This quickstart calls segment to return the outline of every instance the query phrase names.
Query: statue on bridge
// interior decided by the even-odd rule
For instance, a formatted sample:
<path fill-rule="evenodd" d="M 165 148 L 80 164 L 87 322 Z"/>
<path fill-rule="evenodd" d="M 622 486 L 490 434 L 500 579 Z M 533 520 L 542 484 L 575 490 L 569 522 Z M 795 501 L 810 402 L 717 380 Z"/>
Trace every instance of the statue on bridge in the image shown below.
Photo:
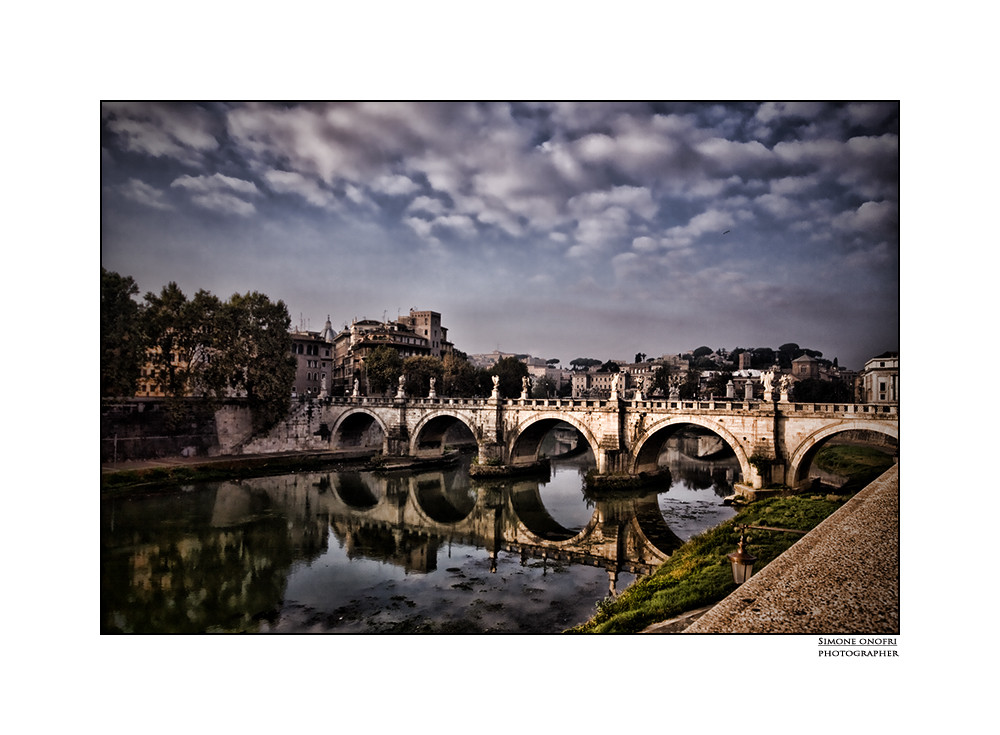
<path fill-rule="evenodd" d="M 773 370 L 769 370 L 762 373 L 761 376 L 762 385 L 765 393 L 772 391 L 773 383 L 774 375 Z"/>
<path fill-rule="evenodd" d="M 500 380 L 498 375 L 493 375 L 492 378 L 493 388 L 491 396 L 491 399 L 499 399 L 499 380 Z"/>
<path fill-rule="evenodd" d="M 435 387 L 436 383 L 436 377 L 430 377 L 429 384 L 429 389 L 428 398 L 436 398 L 436 391 Z"/>
<path fill-rule="evenodd" d="M 789 396 L 789 392 L 793 383 L 793 378 L 789 375 L 782 375 L 779 382 L 780 388 L 781 400 L 788 401 Z"/>
<path fill-rule="evenodd" d="M 404 387 L 405 387 L 406 378 L 405 374 L 401 374 L 398 380 L 398 390 L 396 398 L 405 398 L 406 396 Z"/>
<path fill-rule="evenodd" d="M 522 389 L 521 398 L 526 400 L 529 396 L 531 386 L 531 382 L 529 376 L 522 376 Z"/>
<path fill-rule="evenodd" d="M 618 398 L 618 393 L 621 386 L 621 373 L 619 372 L 612 375 L 611 386 L 611 399 L 613 400 Z"/>

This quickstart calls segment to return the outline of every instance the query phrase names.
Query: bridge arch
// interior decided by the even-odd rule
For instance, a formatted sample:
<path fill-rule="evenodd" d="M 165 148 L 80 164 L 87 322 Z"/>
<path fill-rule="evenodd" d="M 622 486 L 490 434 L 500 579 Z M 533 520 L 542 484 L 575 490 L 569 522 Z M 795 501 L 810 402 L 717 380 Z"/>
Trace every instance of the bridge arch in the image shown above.
<path fill-rule="evenodd" d="M 793 452 L 789 461 L 786 477 L 786 483 L 789 487 L 797 488 L 806 481 L 805 472 L 811 464 L 811 460 L 815 453 L 826 440 L 835 435 L 852 431 L 863 431 L 882 434 L 898 441 L 899 435 L 898 424 L 867 421 L 844 421 L 844 422 L 827 426 L 820 429 L 806 437 Z"/>
<path fill-rule="evenodd" d="M 652 424 L 638 436 L 630 458 L 629 469 L 631 474 L 656 471 L 658 458 L 666 441 L 675 430 L 685 425 L 694 425 L 708 430 L 720 437 L 733 451 L 739 463 L 744 483 L 751 483 L 756 476 L 755 471 L 743 446 L 736 436 L 719 423 L 710 419 L 692 415 L 681 415 L 667 418 Z M 662 440 L 655 440 L 656 435 L 661 435 Z"/>
<path fill-rule="evenodd" d="M 546 434 L 559 423 L 568 424 L 577 430 L 584 438 L 596 457 L 598 456 L 599 441 L 587 424 L 571 413 L 555 411 L 544 411 L 530 416 L 515 427 L 507 443 L 506 454 L 511 464 L 525 463 L 537 460 L 539 447 Z"/>
<path fill-rule="evenodd" d="M 409 453 L 414 457 L 422 451 L 426 453 L 428 444 L 434 444 L 438 453 L 443 452 L 445 436 L 457 425 L 463 425 L 468 431 L 472 438 L 478 445 L 479 439 L 475 424 L 471 418 L 458 411 L 445 409 L 437 409 L 429 412 L 421 417 L 414 427 L 410 439 Z"/>
<path fill-rule="evenodd" d="M 376 427 L 381 431 L 384 443 L 389 434 L 387 426 L 378 414 L 371 410 L 359 407 L 347 411 L 337 418 L 330 431 L 334 441 L 333 448 L 348 448 L 354 446 L 364 446 L 365 435 L 370 435 L 371 428 Z"/>

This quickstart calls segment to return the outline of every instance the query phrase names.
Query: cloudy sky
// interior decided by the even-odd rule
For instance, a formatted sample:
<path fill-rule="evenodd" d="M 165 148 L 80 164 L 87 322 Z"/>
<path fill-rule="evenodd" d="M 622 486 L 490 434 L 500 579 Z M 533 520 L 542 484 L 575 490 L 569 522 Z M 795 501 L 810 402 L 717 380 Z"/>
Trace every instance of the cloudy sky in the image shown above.
<path fill-rule="evenodd" d="M 797 342 L 857 370 L 869 356 L 899 347 L 899 106 L 895 103 L 410 103 L 252 104 L 106 103 L 101 106 L 101 265 L 134 278 L 143 293 L 175 280 L 189 296 L 202 287 L 222 297 L 255 289 L 286 303 L 294 325 L 320 330 L 328 314 L 337 330 L 355 318 L 392 318 L 413 308 L 438 310 L 457 348 L 470 353 L 504 350 L 569 361 L 577 357 L 613 358 L 680 353 L 702 345 L 731 349 Z"/>

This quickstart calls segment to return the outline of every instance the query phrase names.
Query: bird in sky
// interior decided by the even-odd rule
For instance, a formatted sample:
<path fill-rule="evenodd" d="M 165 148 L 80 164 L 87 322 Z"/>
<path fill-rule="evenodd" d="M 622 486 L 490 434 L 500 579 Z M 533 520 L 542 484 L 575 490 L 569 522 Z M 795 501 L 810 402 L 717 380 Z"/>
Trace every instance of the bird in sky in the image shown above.
<path fill-rule="evenodd" d="M 729 233 L 730 231 L 731 230 L 727 230 L 722 233 L 724 235 Z"/>

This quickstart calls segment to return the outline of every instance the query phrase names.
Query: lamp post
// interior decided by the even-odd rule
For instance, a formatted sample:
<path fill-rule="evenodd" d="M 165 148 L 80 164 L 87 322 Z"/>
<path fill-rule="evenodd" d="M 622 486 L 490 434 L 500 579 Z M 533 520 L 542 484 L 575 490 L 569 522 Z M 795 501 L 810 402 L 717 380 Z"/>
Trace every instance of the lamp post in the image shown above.
<path fill-rule="evenodd" d="M 727 557 L 731 562 L 734 581 L 737 585 L 741 585 L 752 575 L 753 567 L 756 557 L 750 554 L 745 550 L 746 540 L 745 526 L 741 529 L 741 533 L 736 552 L 730 553 Z"/>
<path fill-rule="evenodd" d="M 727 556 L 731 563 L 734 581 L 739 586 L 749 579 L 753 572 L 753 566 L 757 558 L 746 550 L 746 545 L 749 539 L 746 534 L 747 529 L 783 532 L 804 535 L 809 531 L 764 526 L 742 525 L 737 527 L 741 532 L 736 551 Z"/>

